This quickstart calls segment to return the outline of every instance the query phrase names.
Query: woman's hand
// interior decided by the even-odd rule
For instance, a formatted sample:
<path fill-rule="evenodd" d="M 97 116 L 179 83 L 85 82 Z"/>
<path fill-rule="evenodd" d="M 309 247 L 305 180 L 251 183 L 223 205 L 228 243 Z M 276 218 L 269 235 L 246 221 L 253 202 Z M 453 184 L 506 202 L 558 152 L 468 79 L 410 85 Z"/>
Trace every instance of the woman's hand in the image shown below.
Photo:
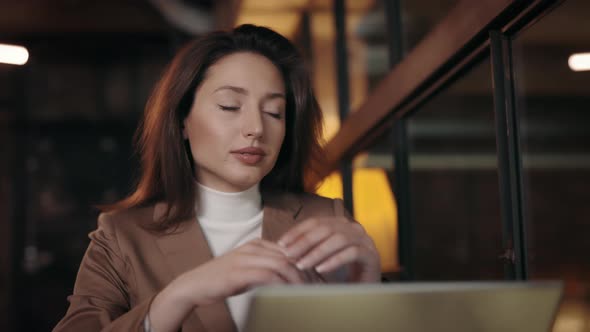
<path fill-rule="evenodd" d="M 191 290 L 191 301 L 195 306 L 210 304 L 241 293 L 257 286 L 268 284 L 300 284 L 304 282 L 302 274 L 284 253 L 281 247 L 274 243 L 260 239 L 249 242 L 190 271 L 180 276 L 175 282 L 182 285 L 185 292 Z"/>
<path fill-rule="evenodd" d="M 177 330 L 187 314 L 192 311 L 195 307 L 214 303 L 244 292 L 256 286 L 271 284 L 300 284 L 304 282 L 304 275 L 285 254 L 282 248 L 276 244 L 262 239 L 258 239 L 249 242 L 201 265 L 179 276 L 157 295 L 151 306 L 149 315 L 151 323 L 155 331 L 173 331 Z"/>
<path fill-rule="evenodd" d="M 336 270 L 341 267 L 348 266 L 348 272 L 347 281 L 354 282 L 380 282 L 380 260 L 376 247 L 361 225 L 344 217 L 321 217 L 319 218 L 311 218 L 299 224 L 284 234 L 278 242 L 284 249 L 286 254 L 296 261 L 296 266 L 301 270 L 313 268 L 319 273 L 328 273 Z"/>

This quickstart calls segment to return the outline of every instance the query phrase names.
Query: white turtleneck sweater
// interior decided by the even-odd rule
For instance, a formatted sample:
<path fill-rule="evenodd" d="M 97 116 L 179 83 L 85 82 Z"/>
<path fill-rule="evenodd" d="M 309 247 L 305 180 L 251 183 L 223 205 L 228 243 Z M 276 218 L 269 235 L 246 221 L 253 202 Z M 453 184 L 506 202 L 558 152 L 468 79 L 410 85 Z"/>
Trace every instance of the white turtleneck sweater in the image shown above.
<path fill-rule="evenodd" d="M 197 218 L 215 258 L 253 239 L 261 238 L 263 213 L 261 197 L 258 185 L 250 188 L 243 192 L 231 193 L 222 192 L 209 188 L 197 183 L 198 189 L 198 201 L 196 206 Z M 240 331 L 244 328 L 250 298 L 253 291 L 248 292 L 227 298 L 227 302 L 231 315 Z"/>

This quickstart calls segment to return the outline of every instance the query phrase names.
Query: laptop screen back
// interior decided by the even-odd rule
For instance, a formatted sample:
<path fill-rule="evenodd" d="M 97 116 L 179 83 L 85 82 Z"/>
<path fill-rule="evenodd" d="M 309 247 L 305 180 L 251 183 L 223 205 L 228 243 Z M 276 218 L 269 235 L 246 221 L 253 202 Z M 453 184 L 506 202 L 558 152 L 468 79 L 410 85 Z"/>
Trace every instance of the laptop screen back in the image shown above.
<path fill-rule="evenodd" d="M 405 332 L 444 331 L 454 332 L 469 331 L 494 332 L 498 331 L 531 332 L 550 331 L 560 299 L 562 287 L 560 283 L 537 283 L 499 282 L 497 283 L 420 283 L 365 285 L 316 285 L 262 288 L 256 292 L 251 303 L 246 328 L 246 332 L 295 331 L 317 332 L 322 331 L 401 331 Z"/>

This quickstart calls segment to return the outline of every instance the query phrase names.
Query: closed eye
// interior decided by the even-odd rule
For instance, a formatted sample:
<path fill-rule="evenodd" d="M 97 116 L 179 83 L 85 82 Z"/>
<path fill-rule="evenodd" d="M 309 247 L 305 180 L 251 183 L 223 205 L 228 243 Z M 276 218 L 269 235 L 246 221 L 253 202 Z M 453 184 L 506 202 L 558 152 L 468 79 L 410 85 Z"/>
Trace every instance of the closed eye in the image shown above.
<path fill-rule="evenodd" d="M 282 114 L 280 112 L 276 112 L 264 111 L 264 113 L 276 119 L 282 119 Z"/>
<path fill-rule="evenodd" d="M 239 110 L 240 107 L 238 106 L 232 106 L 222 105 L 218 105 L 219 108 L 224 111 L 235 111 Z"/>

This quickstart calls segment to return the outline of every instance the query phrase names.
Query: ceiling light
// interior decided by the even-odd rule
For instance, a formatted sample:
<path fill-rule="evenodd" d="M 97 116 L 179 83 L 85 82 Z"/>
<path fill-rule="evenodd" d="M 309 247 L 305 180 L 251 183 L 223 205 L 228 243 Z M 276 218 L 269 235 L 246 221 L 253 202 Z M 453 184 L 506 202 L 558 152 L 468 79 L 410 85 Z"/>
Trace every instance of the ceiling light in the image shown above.
<path fill-rule="evenodd" d="M 28 51 L 25 47 L 14 45 L 0 44 L 0 63 L 10 64 L 17 65 L 23 65 L 28 62 L 29 55 Z"/>
<path fill-rule="evenodd" d="M 578 53 L 570 56 L 568 60 L 568 64 L 571 70 L 576 71 L 590 71 L 590 53 Z"/>

